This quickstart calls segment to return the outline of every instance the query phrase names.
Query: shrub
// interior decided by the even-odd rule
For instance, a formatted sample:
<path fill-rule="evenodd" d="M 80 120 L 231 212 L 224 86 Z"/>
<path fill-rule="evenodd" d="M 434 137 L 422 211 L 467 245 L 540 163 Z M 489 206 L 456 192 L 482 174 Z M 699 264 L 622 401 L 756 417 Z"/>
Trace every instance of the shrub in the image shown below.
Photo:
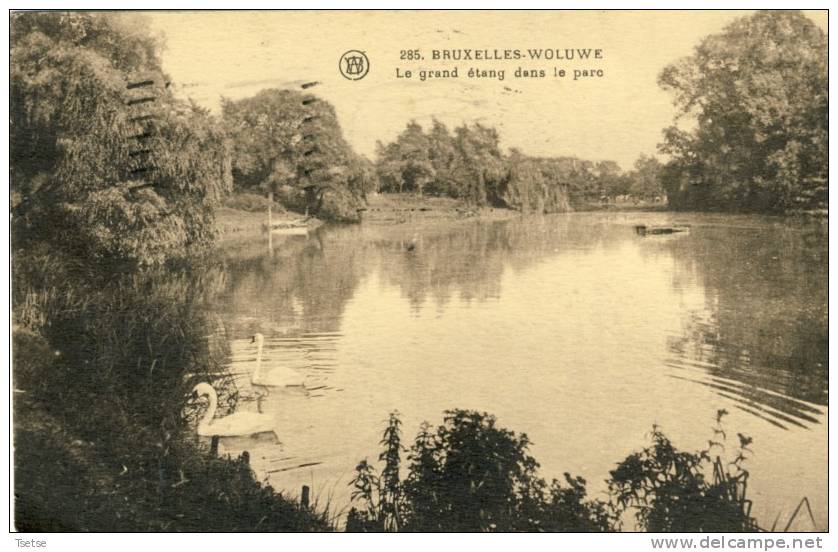
<path fill-rule="evenodd" d="M 554 169 L 548 161 L 530 158 L 515 153 L 508 159 L 509 173 L 508 178 L 502 181 L 497 190 L 496 204 L 524 212 L 547 213 L 566 212 L 571 210 L 567 186 L 560 184 Z"/>
<path fill-rule="evenodd" d="M 755 519 L 750 516 L 751 502 L 746 497 L 748 472 L 741 466 L 749 450 L 750 438 L 739 434 L 740 445 L 734 460 L 725 466 L 719 456 L 712 457 L 709 450 L 722 446 L 722 442 L 711 440 L 708 449 L 692 453 L 677 450 L 663 433 L 655 426 L 652 433 L 652 446 L 630 455 L 613 470 L 608 485 L 618 511 L 634 508 L 638 526 L 643 530 L 655 532 L 713 532 L 758 531 Z M 715 435 L 724 439 L 725 433 L 720 422 L 727 412 L 721 409 L 717 414 Z"/>
<path fill-rule="evenodd" d="M 554 481 L 550 487 L 536 475 L 538 464 L 528 452 L 528 438 L 497 426 L 495 418 L 485 413 L 463 410 L 445 412 L 444 423 L 433 433 L 427 423 L 421 427 L 408 456 L 410 463 L 406 479 L 399 480 L 401 442 L 399 416 L 392 414 L 382 439 L 383 451 L 378 459 L 384 463 L 380 477 L 366 459 L 357 465 L 353 500 L 360 505 L 350 510 L 347 522 L 347 531 L 603 531 L 609 529 L 611 521 L 603 503 L 585 501 L 585 480 L 566 475 L 567 488 Z"/>
<path fill-rule="evenodd" d="M 598 532 L 619 530 L 624 513 L 633 512 L 640 530 L 659 532 L 736 532 L 760 530 L 750 514 L 751 501 L 746 498 L 748 473 L 742 466 L 749 453 L 750 438 L 738 433 L 739 445 L 734 459 L 726 465 L 719 455 L 711 456 L 711 449 L 722 448 L 726 435 L 722 425 L 725 410 L 719 410 L 708 449 L 692 453 L 679 451 L 656 426 L 652 431 L 653 445 L 627 457 L 613 470 L 607 483 L 611 502 L 587 499 L 586 480 L 564 473 L 564 483 L 554 479 L 549 485 L 537 475 L 538 463 L 528 453 L 529 439 L 497 426 L 493 415 L 464 410 L 446 411 L 443 424 L 434 431 L 424 422 L 408 454 L 409 464 L 406 479 L 400 480 L 402 444 L 398 413 L 392 413 L 381 440 L 383 449 L 378 459 L 384 464 L 380 473 L 366 460 L 359 462 L 352 484 L 355 488 L 346 527 L 347 531 L 549 531 Z"/>
<path fill-rule="evenodd" d="M 318 218 L 328 221 L 335 222 L 350 223 L 359 222 L 361 218 L 359 210 L 364 206 L 363 200 L 346 189 L 340 188 L 328 189 L 323 192 L 322 203 L 317 213 Z"/>

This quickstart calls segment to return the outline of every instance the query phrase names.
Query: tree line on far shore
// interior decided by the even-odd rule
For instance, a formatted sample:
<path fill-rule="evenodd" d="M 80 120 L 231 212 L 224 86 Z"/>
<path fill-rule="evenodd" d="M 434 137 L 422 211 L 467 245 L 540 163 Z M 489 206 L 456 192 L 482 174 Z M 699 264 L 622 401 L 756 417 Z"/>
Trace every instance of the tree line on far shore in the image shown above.
<path fill-rule="evenodd" d="M 637 199 L 650 200 L 663 194 L 658 176 L 661 165 L 655 158 L 643 156 L 637 162 L 634 170 L 625 173 L 614 160 L 597 162 L 571 157 L 531 157 L 514 148 L 504 155 L 500 143 L 498 130 L 478 123 L 456 127 L 451 131 L 440 121 L 434 120 L 427 132 L 417 122 L 410 122 L 394 141 L 385 145 L 379 142 L 377 146 L 376 167 L 381 192 L 410 193 L 458 198 L 480 206 L 487 205 L 529 212 L 549 213 L 566 211 L 574 207 L 604 200 L 613 200 L 619 196 L 631 196 Z"/>
<path fill-rule="evenodd" d="M 25 12 L 12 14 L 10 142 L 11 205 L 15 246 L 47 241 L 85 258 L 155 264 L 180 251 L 208 246 L 215 236 L 214 210 L 233 191 L 272 192 L 285 207 L 340 222 L 358 221 L 368 193 L 379 191 L 455 197 L 477 206 L 493 206 L 529 212 L 559 212 L 605 202 L 667 201 L 672 209 L 745 211 L 778 214 L 827 209 L 828 111 L 825 34 L 800 12 L 761 12 L 734 21 L 719 34 L 706 37 L 691 55 L 665 68 L 658 79 L 662 87 L 673 92 L 680 125 L 666 129 L 660 149 L 665 161 L 643 155 L 628 172 L 612 161 L 594 161 L 568 157 L 533 157 L 515 149 L 504 153 L 498 130 L 475 122 L 451 129 L 435 119 L 427 129 L 412 121 L 392 142 L 378 145 L 374 162 L 355 152 L 344 137 L 333 106 L 305 90 L 264 90 L 249 98 L 223 101 L 220 117 L 173 95 L 159 58 L 160 45 L 141 16 L 120 13 Z"/>

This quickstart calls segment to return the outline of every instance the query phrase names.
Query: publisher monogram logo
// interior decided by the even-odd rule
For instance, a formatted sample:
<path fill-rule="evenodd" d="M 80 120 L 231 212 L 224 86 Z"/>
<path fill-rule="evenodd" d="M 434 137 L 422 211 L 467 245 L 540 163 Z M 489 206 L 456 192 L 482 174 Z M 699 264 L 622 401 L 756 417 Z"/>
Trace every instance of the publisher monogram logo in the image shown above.
<path fill-rule="evenodd" d="M 339 68 L 342 75 L 349 80 L 359 80 L 366 76 L 369 70 L 369 61 L 365 53 L 358 50 L 350 50 L 342 55 L 339 62 Z"/>

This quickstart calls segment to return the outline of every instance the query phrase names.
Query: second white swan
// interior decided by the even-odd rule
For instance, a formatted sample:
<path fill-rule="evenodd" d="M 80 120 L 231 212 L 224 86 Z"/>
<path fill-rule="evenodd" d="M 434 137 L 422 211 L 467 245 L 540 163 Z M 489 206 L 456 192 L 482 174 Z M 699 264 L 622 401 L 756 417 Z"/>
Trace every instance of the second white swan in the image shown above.
<path fill-rule="evenodd" d="M 257 333 L 253 336 L 253 340 L 257 345 L 257 352 L 256 367 L 251 376 L 251 382 L 253 385 L 273 387 L 283 387 L 287 386 L 294 387 L 304 386 L 305 377 L 301 374 L 292 369 L 285 367 L 278 367 L 266 370 L 262 369 L 262 354 L 264 342 L 264 337 L 261 333 Z"/>

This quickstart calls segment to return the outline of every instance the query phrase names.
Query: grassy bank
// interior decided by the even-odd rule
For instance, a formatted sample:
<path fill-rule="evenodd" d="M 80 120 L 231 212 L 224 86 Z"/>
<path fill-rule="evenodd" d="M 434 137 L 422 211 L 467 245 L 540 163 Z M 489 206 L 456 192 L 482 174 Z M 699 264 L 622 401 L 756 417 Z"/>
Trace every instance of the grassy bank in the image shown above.
<path fill-rule="evenodd" d="M 444 197 L 420 196 L 413 194 L 378 193 L 367 197 L 367 208 L 363 213 L 363 221 L 367 223 L 387 225 L 421 221 L 439 221 L 462 220 L 474 218 L 501 220 L 515 217 L 521 213 L 513 210 L 484 207 L 476 207 L 462 200 Z"/>
<path fill-rule="evenodd" d="M 670 210 L 668 206 L 664 203 L 648 202 L 641 201 L 637 203 L 631 202 L 605 202 L 607 203 L 589 201 L 591 202 L 581 202 L 573 205 L 576 212 L 597 212 L 601 211 L 606 212 L 662 212 Z"/>
<path fill-rule="evenodd" d="M 302 532 L 334 530 L 328 514 L 315 512 L 301 506 L 293 499 L 256 480 L 246 458 L 215 458 L 205 448 L 186 442 L 172 443 L 165 456 L 154 445 L 122 447 L 117 455 L 102 440 L 86 438 L 62 422 L 60 413 L 50 414 L 43 404 L 19 394 L 14 400 L 15 432 L 15 525 L 18 531 L 59 532 L 258 531 Z"/>
<path fill-rule="evenodd" d="M 211 382 L 219 393 L 223 412 L 232 410 L 244 398 L 219 369 L 228 353 L 225 341 L 211 339 L 218 322 L 206 307 L 225 286 L 224 274 L 209 261 L 145 271 L 101 273 L 45 250 L 15 254 L 13 289 L 13 379 L 15 527 L 24 531 L 318 531 L 334 529 L 327 513 L 310 509 L 257 480 L 246 458 L 218 458 L 209 453 L 207 444 L 197 439 L 193 422 L 198 406 L 187 401 L 196 381 Z"/>
<path fill-rule="evenodd" d="M 478 217 L 482 220 L 504 220 L 522 215 L 521 211 L 503 208 L 477 207 L 463 200 L 444 197 L 422 196 L 411 194 L 380 193 L 368 197 L 366 209 L 363 218 L 364 222 L 376 224 L 397 224 L 421 221 L 438 221 L 465 220 Z M 669 208 L 664 204 L 651 202 L 625 202 L 619 203 L 611 202 L 605 203 L 592 201 L 572 203 L 572 211 L 577 212 L 602 211 L 633 211 L 650 212 L 665 211 Z"/>
<path fill-rule="evenodd" d="M 270 202 L 263 196 L 250 193 L 238 193 L 226 197 L 220 206 L 215 210 L 216 226 L 219 231 L 221 239 L 225 241 L 236 238 L 264 232 L 264 225 L 268 223 L 267 212 L 269 205 L 271 208 L 271 220 L 275 223 L 290 223 L 306 217 L 302 214 L 287 210 L 280 204 L 276 202 Z M 307 226 L 311 229 L 321 225 L 322 221 L 310 217 L 307 221 Z"/>
<path fill-rule="evenodd" d="M 520 215 L 517 211 L 485 207 L 479 208 L 470 205 L 464 201 L 450 198 L 419 196 L 412 194 L 375 194 L 368 197 L 366 206 L 362 212 L 362 223 L 380 225 L 389 225 L 409 223 L 462 221 L 478 218 L 482 220 L 506 220 Z M 224 205 L 216 210 L 216 224 L 220 234 L 220 243 L 224 245 L 263 234 L 267 218 L 267 200 L 251 194 L 242 194 L 225 201 Z M 272 222 L 296 222 L 305 216 L 285 209 L 275 202 L 272 207 Z M 322 220 L 311 218 L 305 223 L 311 231 L 325 223 Z M 242 195 L 260 198 L 259 202 L 250 199 L 240 200 Z"/>
<path fill-rule="evenodd" d="M 446 197 L 424 196 L 408 193 L 379 193 L 368 196 L 366 206 L 362 211 L 361 221 L 368 224 L 383 225 L 461 221 L 473 219 L 488 220 L 506 220 L 522 215 L 520 211 L 505 208 L 477 207 L 464 200 Z M 216 210 L 217 225 L 224 243 L 263 232 L 263 226 L 267 221 L 267 199 L 251 194 L 236 194 L 225 200 L 224 205 Z M 667 206 L 657 203 L 612 203 L 588 202 L 573 206 L 575 211 L 666 211 Z M 276 202 L 272 204 L 272 221 L 277 222 L 290 222 L 301 219 L 304 215 L 286 210 Z M 312 218 L 307 223 L 310 230 L 324 224 L 321 220 Z"/>

